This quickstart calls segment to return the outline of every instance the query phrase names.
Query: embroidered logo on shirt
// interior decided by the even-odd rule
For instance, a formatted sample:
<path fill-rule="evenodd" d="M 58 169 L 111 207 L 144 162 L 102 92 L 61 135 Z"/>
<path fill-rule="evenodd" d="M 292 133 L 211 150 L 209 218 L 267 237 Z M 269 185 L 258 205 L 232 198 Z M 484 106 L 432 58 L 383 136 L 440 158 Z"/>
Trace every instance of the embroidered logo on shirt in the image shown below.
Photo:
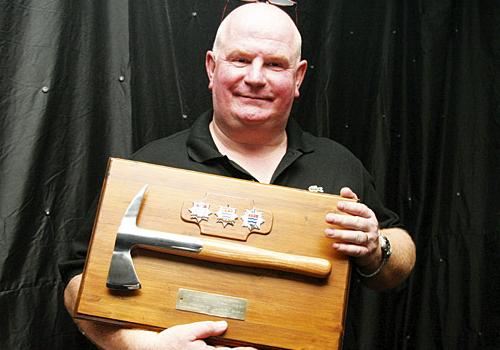
<path fill-rule="evenodd" d="M 308 187 L 308 191 L 316 193 L 324 193 L 323 187 L 321 187 L 316 185 L 312 185 Z"/>

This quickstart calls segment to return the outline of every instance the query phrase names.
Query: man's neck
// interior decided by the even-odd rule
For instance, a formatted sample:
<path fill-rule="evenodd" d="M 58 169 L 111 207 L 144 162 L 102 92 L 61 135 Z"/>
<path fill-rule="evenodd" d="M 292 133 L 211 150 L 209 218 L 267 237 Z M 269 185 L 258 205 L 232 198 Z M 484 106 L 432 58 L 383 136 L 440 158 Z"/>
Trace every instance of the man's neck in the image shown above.
<path fill-rule="evenodd" d="M 236 140 L 222 131 L 213 120 L 209 126 L 210 132 L 216 146 L 221 154 L 225 155 L 230 159 L 238 164 L 258 180 L 264 183 L 270 183 L 273 174 L 281 160 L 286 152 L 287 146 L 287 136 L 285 131 L 278 135 L 276 135 L 272 138 L 265 139 L 261 137 L 255 139 L 253 143 L 247 143 Z"/>
<path fill-rule="evenodd" d="M 284 146 L 286 150 L 287 136 L 285 130 L 277 132 L 270 132 L 269 130 L 251 131 L 246 132 L 241 135 L 235 135 L 229 132 L 224 131 L 213 119 L 209 126 L 210 132 L 218 147 L 219 147 L 218 141 L 224 149 L 228 149 L 234 152 L 242 153 L 246 155 L 256 154 L 259 155 L 264 155 Z"/>

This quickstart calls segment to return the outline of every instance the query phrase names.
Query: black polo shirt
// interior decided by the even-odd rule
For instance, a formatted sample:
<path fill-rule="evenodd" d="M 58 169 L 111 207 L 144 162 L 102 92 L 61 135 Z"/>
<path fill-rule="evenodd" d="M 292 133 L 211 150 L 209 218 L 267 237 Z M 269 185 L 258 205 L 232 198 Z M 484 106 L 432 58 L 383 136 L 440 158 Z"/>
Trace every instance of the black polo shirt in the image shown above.
<path fill-rule="evenodd" d="M 306 189 L 315 185 L 323 188 L 324 192 L 334 194 L 339 194 L 341 188 L 346 186 L 351 188 L 358 196 L 362 202 L 368 205 L 376 214 L 381 227 L 390 227 L 398 225 L 398 217 L 382 205 L 376 192 L 372 178 L 357 158 L 343 146 L 332 140 L 325 138 L 316 137 L 309 133 L 303 131 L 295 120 L 290 119 L 286 128 L 288 144 L 286 153 L 272 176 L 271 184 L 302 189 Z M 146 162 L 243 179 L 258 181 L 237 164 L 219 152 L 211 136 L 209 129 L 209 124 L 212 118 L 212 110 L 200 116 L 190 128 L 168 137 L 151 142 L 134 154 L 133 159 Z"/>
<path fill-rule="evenodd" d="M 374 211 L 382 228 L 400 226 L 398 216 L 383 206 L 375 190 L 372 179 L 359 160 L 343 146 L 329 139 L 317 137 L 302 130 L 296 121 L 290 119 L 286 128 L 288 145 L 287 150 L 272 177 L 271 184 L 302 189 L 307 189 L 311 186 L 322 187 L 325 193 L 339 194 L 341 188 L 346 186 L 351 188 L 365 204 Z M 134 160 L 248 180 L 258 181 L 237 164 L 219 152 L 210 134 L 209 125 L 212 118 L 212 111 L 208 111 L 199 117 L 190 128 L 167 137 L 151 142 L 139 150 L 132 156 Z M 59 265 L 63 280 L 67 283 L 74 276 L 82 272 L 95 214 L 89 218 L 74 242 L 74 259 Z"/>

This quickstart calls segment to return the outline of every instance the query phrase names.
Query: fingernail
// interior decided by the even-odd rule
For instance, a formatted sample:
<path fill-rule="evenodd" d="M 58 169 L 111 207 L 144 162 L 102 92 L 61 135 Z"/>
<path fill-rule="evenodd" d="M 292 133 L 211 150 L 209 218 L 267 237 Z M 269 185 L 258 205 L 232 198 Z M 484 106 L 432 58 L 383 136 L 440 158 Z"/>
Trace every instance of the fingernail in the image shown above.
<path fill-rule="evenodd" d="M 334 222 L 335 221 L 335 217 L 334 214 L 327 214 L 326 217 L 326 221 L 330 222 Z"/>
<path fill-rule="evenodd" d="M 345 203 L 343 202 L 338 202 L 337 206 L 339 210 L 340 209 L 341 210 L 345 208 Z"/>
<path fill-rule="evenodd" d="M 216 331 L 222 331 L 226 329 L 228 325 L 226 321 L 218 321 L 214 322 L 214 327 Z"/>
<path fill-rule="evenodd" d="M 325 229 L 325 231 L 324 231 L 326 235 L 327 236 L 332 238 L 335 237 L 335 232 L 333 230 L 329 229 Z"/>

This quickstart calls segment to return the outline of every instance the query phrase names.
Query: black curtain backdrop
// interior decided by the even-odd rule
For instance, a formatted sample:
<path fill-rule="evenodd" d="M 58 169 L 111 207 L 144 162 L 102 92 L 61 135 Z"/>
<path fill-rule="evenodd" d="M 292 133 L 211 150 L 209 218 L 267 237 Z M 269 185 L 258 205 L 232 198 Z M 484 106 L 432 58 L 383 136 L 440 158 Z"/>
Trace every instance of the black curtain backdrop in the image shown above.
<path fill-rule="evenodd" d="M 344 349 L 498 349 L 500 345 L 500 207 L 498 203 L 500 166 L 500 22 L 498 0 L 415 1 L 299 0 L 298 19 L 304 42 L 303 55 L 309 62 L 308 74 L 292 114 L 310 132 L 335 139 L 350 148 L 374 175 L 378 189 L 388 206 L 399 213 L 416 242 L 418 258 L 413 276 L 396 290 L 376 294 L 352 280 L 348 316 L 355 328 L 346 330 Z M 71 242 L 100 187 L 108 156 L 126 157 L 145 143 L 188 127 L 200 113 L 211 106 L 203 64 L 205 51 L 210 48 L 224 7 L 224 0 L 144 0 L 140 1 L 0 0 L 0 349 L 84 349 L 90 346 L 76 329 L 62 304 L 63 288 L 56 265 L 71 254 Z M 240 2 L 230 0 L 230 8 Z"/>

